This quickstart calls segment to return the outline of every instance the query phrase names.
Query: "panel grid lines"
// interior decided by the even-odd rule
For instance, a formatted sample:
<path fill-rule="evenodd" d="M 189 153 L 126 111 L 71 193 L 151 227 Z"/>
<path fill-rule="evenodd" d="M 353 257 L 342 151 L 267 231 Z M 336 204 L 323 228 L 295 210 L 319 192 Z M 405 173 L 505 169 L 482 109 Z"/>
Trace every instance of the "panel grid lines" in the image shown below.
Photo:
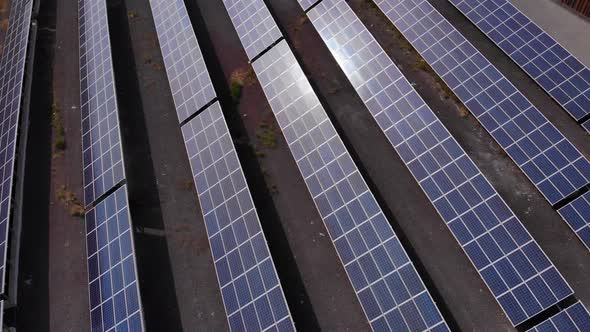
<path fill-rule="evenodd" d="M 590 330 L 590 314 L 587 308 L 579 301 L 553 316 L 529 330 L 526 332 L 553 332 L 557 331 L 568 332 L 582 332 Z"/>
<path fill-rule="evenodd" d="M 370 323 L 374 330 L 398 330 L 411 329 L 421 331 L 449 331 L 447 326 L 411 262 L 371 193 L 330 121 L 286 42 L 281 41 L 253 63 L 254 69 L 309 191 L 332 240 L 337 252 Z"/>
<path fill-rule="evenodd" d="M 307 14 L 357 92 L 389 140 L 435 207 L 514 325 L 522 322 L 570 295 L 572 290 L 513 213 L 414 89 L 344 1 L 340 0 L 324 0 Z"/>
<path fill-rule="evenodd" d="M 587 192 L 565 206 L 558 210 L 558 212 L 580 239 L 589 251 L 590 249 L 590 192 Z"/>
<path fill-rule="evenodd" d="M 401 1 L 385 0 L 376 2 L 381 9 L 459 98 L 492 136 L 516 163 L 553 206 L 590 182 L 590 164 L 570 142 L 486 59 L 426 1 Z"/>
<path fill-rule="evenodd" d="M 13 181 L 15 169 L 18 130 L 24 77 L 31 19 L 32 1 L 11 1 L 10 8 L 9 25 L 5 36 L 2 56 L 0 64 L 0 140 L 3 144 L 0 148 L 0 173 L 1 177 L 0 182 L 0 293 L 5 293 L 5 279 L 10 216 L 12 207 Z"/>
<path fill-rule="evenodd" d="M 136 331 L 143 331 L 143 323 L 133 239 L 129 210 L 126 185 L 124 185 L 87 212 L 85 217 L 86 225 L 86 234 L 91 326 L 92 331 L 113 331 L 117 330 Z"/>
<path fill-rule="evenodd" d="M 577 121 L 590 114 L 590 70 L 537 25 L 514 6 L 506 0 L 478 1 L 448 0 L 469 19 L 532 78 Z"/>
<path fill-rule="evenodd" d="M 284 331 L 294 330 L 293 322 L 265 238 L 232 141 L 219 104 L 216 102 L 183 126 L 182 130 L 204 219 L 221 293 L 231 330 L 265 330 L 269 329 Z"/>
<path fill-rule="evenodd" d="M 184 121 L 216 97 L 211 80 L 185 6 L 182 0 L 151 0 L 150 2 L 166 70 L 178 116 L 180 122 Z"/>
<path fill-rule="evenodd" d="M 271 15 L 263 0 L 223 0 L 223 2 L 244 48 L 249 60 L 253 59 L 283 36 Z"/>
<path fill-rule="evenodd" d="M 99 0 L 79 0 L 80 67 L 83 165 L 84 169 L 84 202 L 87 207 L 98 198 L 119 183 L 125 178 L 119 125 L 117 104 L 109 35 L 106 2 Z"/>

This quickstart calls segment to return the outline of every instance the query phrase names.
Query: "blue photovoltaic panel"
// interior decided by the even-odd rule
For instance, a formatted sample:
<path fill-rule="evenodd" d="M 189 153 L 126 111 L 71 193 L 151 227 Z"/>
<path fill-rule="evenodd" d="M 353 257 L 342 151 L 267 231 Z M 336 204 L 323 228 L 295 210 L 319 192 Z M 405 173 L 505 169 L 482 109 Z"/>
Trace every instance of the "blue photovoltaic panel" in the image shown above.
<path fill-rule="evenodd" d="M 89 284 L 91 327 L 92 332 L 123 331 L 143 331 L 143 322 L 136 267 L 133 233 L 129 211 L 126 184 L 108 196 L 92 209 L 86 213 L 86 231 Z"/>
<path fill-rule="evenodd" d="M 290 49 L 285 41 L 281 41 L 253 63 L 254 69 L 311 195 L 322 218 L 370 324 L 375 331 L 449 331 L 448 327 L 428 291 L 349 154 Z"/>
<path fill-rule="evenodd" d="M 582 123 L 582 127 L 587 131 L 590 132 L 590 120 L 588 120 Z"/>
<path fill-rule="evenodd" d="M 525 97 L 426 0 L 375 0 L 379 7 L 457 96 L 542 193 L 549 202 L 554 205 L 586 185 L 590 183 L 590 163 Z"/>
<path fill-rule="evenodd" d="M 387 16 L 469 109 L 549 201 L 553 205 L 588 184 L 590 177 L 590 163 L 528 100 L 445 19 L 425 0 L 381 0 L 376 3 Z"/>
<path fill-rule="evenodd" d="M 503 51 L 508 55 L 575 119 L 579 120 L 590 113 L 590 69 L 584 65 L 569 52 L 507 0 L 448 0 L 469 19 Z"/>
<path fill-rule="evenodd" d="M 387 137 L 450 229 L 514 325 L 518 324 L 551 306 L 573 292 L 517 218 L 434 114 L 383 50 L 344 0 L 324 0 L 308 13 L 309 18 Z"/>
<path fill-rule="evenodd" d="M 84 171 L 84 198 L 86 207 L 125 178 L 120 135 L 117 104 L 113 71 L 107 16 L 106 0 L 79 0 L 79 30 L 81 99 L 83 163 Z"/>
<path fill-rule="evenodd" d="M 205 106 L 216 97 L 215 92 L 185 6 L 183 0 L 150 0 L 153 15 L 163 58 L 180 123 Z"/>
<path fill-rule="evenodd" d="M 241 167 L 227 126 L 218 101 L 182 127 L 183 134 L 206 227 L 224 304 L 231 331 L 260 331 L 269 329 L 276 331 L 295 331 L 293 321 L 272 259 Z"/>
<path fill-rule="evenodd" d="M 589 250 L 590 250 L 590 192 L 587 192 L 562 208 L 558 211 L 562 217 L 575 232 Z"/>
<path fill-rule="evenodd" d="M 529 330 L 526 332 L 581 332 L 590 331 L 590 314 L 587 309 L 581 302 L 577 302 L 566 309 L 553 316 L 540 324 Z"/>
<path fill-rule="evenodd" d="M 223 0 L 224 4 L 247 55 L 250 60 L 254 58 L 283 36 L 271 15 L 263 0 Z"/>
<path fill-rule="evenodd" d="M 19 119 L 21 104 L 21 100 L 29 34 L 31 22 L 32 1 L 12 1 L 8 30 L 5 36 L 2 57 L 0 61 L 0 171 L 1 178 L 0 187 L 0 293 L 4 293 L 6 263 L 10 214 L 12 206 L 11 202 Z"/>

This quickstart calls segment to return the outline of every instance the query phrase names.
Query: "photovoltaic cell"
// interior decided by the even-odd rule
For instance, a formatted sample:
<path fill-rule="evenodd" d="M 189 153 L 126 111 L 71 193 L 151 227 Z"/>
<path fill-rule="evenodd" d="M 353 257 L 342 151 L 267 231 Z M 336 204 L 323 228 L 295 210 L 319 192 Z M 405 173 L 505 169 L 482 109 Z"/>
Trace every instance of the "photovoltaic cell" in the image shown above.
<path fill-rule="evenodd" d="M 12 195 L 15 159 L 21 101 L 30 25 L 31 23 L 32 1 L 12 1 L 8 29 L 5 37 L 2 58 L 0 62 L 0 171 L 1 178 L 0 183 L 0 293 L 4 293 L 6 265 L 10 215 L 12 204 L 11 199 Z"/>
<path fill-rule="evenodd" d="M 562 217 L 575 232 L 589 250 L 590 250 L 590 192 L 588 192 L 561 208 L 558 212 Z"/>
<path fill-rule="evenodd" d="M 150 0 L 150 2 L 166 70 L 178 116 L 180 122 L 184 121 L 197 111 L 205 106 L 216 97 L 215 92 L 185 6 L 183 0 Z"/>
<path fill-rule="evenodd" d="M 586 158 L 480 53 L 426 0 L 378 0 L 377 4 L 386 15 L 420 53 L 427 62 L 446 83 L 535 185 L 553 206 L 590 182 L 590 164 Z"/>
<path fill-rule="evenodd" d="M 590 331 L 590 314 L 587 309 L 580 301 L 576 303 L 526 332 L 577 332 Z"/>
<path fill-rule="evenodd" d="M 260 331 L 268 329 L 282 331 L 295 330 L 282 288 L 241 167 L 227 126 L 218 102 L 216 102 L 182 127 L 183 134 L 206 227 L 224 304 L 231 331 Z"/>
<path fill-rule="evenodd" d="M 310 11 L 308 16 L 320 35 L 385 134 L 452 232 L 514 325 L 522 322 L 570 295 L 572 291 L 556 269 L 495 190 L 390 59 L 344 0 L 324 0 Z"/>
<path fill-rule="evenodd" d="M 554 39 L 507 0 L 448 0 L 470 20 L 530 76 L 576 120 L 579 120 L 590 113 L 590 69 L 584 65 Z"/>
<path fill-rule="evenodd" d="M 135 254 L 126 185 L 123 185 L 85 214 L 88 265 L 91 327 L 91 331 L 143 331 L 143 324 L 141 304 L 136 268 Z"/>
<path fill-rule="evenodd" d="M 368 320 L 375 331 L 449 331 L 448 327 L 421 279 L 341 140 L 302 70 L 285 41 L 281 41 L 253 63 L 253 67 L 310 193 L 321 216 Z"/>
<path fill-rule="evenodd" d="M 86 207 L 125 178 L 124 171 L 115 87 L 105 0 L 79 0 L 79 30 L 81 97 L 82 131 L 83 162 L 84 172 L 84 198 Z"/>
<path fill-rule="evenodd" d="M 271 15 L 263 0 L 223 0 L 224 4 L 247 55 L 250 60 L 254 59 L 258 55 L 283 36 Z"/>
<path fill-rule="evenodd" d="M 426 0 L 375 0 L 377 4 L 386 15 L 452 90 L 553 206 L 590 182 L 590 163 L 524 96 Z"/>

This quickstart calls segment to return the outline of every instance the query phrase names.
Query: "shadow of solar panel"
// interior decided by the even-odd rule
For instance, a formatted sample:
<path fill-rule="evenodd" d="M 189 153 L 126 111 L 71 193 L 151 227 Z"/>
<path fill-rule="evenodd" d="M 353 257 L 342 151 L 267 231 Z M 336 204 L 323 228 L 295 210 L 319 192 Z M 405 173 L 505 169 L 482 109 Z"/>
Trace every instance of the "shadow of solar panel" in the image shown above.
<path fill-rule="evenodd" d="M 222 0 L 225 6 L 233 24 L 247 55 L 250 60 L 254 59 L 258 55 L 283 36 L 271 15 L 263 0 Z"/>
<path fill-rule="evenodd" d="M 141 303 L 140 299 L 130 214 L 129 210 L 126 184 L 108 196 L 85 215 L 88 265 L 91 327 L 91 331 L 143 331 L 143 324 Z"/>
<path fill-rule="evenodd" d="M 590 182 L 590 163 L 512 84 L 437 11 L 426 0 L 377 0 L 377 4 L 386 15 L 484 127 L 553 206 Z"/>
<path fill-rule="evenodd" d="M 572 291 L 556 269 L 495 190 L 383 50 L 344 0 L 324 0 L 307 14 L 311 21 L 378 124 L 437 210 L 513 324 L 517 325 L 570 295 Z"/>
<path fill-rule="evenodd" d="M 218 101 L 183 126 L 182 130 L 207 231 L 216 271 L 231 331 L 260 331 L 269 329 L 276 331 L 294 331 L 295 329 L 280 282 L 241 167 L 227 126 Z"/>
<path fill-rule="evenodd" d="M 588 192 L 561 208 L 558 212 L 562 217 L 574 231 L 588 249 L 590 250 L 590 192 Z"/>
<path fill-rule="evenodd" d="M 575 332 L 590 331 L 590 314 L 587 309 L 581 302 L 577 302 L 569 307 L 526 332 Z"/>
<path fill-rule="evenodd" d="M 282 41 L 253 63 L 254 69 L 311 195 L 366 315 L 373 329 L 377 331 L 397 330 L 430 331 L 448 331 L 448 327 L 421 279 L 337 133 L 286 42 Z"/>
<path fill-rule="evenodd" d="M 0 61 L 0 148 L 0 172 L 2 176 L 0 184 L 0 293 L 4 293 L 10 213 L 12 208 L 12 192 L 19 119 L 21 107 L 21 98 L 23 87 L 25 65 L 30 27 L 31 23 L 32 1 L 12 1 L 8 29 L 5 36 L 2 57 Z"/>
<path fill-rule="evenodd" d="M 177 113 L 180 122 L 184 121 L 216 97 L 214 89 L 185 6 L 183 0 L 151 0 L 150 3 L 156 27 L 161 50 Z"/>
<path fill-rule="evenodd" d="M 482 1 L 470 0 L 448 0 L 452 4 L 470 20 L 535 81 L 577 121 L 590 114 L 590 69 L 581 62 L 507 0 Z"/>
<path fill-rule="evenodd" d="M 106 2 L 102 0 L 79 0 L 80 67 L 83 163 L 84 171 L 84 201 L 87 206 L 116 185 L 125 178 L 120 135 L 117 104 L 106 9 Z"/>

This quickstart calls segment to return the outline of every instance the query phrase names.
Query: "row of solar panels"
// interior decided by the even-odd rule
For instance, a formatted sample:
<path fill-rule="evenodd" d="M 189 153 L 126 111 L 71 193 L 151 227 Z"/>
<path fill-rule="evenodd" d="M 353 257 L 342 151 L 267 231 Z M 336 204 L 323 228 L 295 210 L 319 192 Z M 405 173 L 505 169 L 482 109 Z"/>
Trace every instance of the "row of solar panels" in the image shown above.
<path fill-rule="evenodd" d="M 9 235 L 11 231 L 11 223 L 13 216 L 13 189 L 16 176 L 15 164 L 17 159 L 17 146 L 22 105 L 21 98 L 23 94 L 25 71 L 32 19 L 33 0 L 17 0 L 11 2 L 10 7 L 9 25 L 5 35 L 2 56 L 0 60 L 0 170 L 2 177 L 0 184 L 0 328 L 3 328 L 3 323 L 5 304 L 5 299 L 9 296 L 6 283 L 6 275 L 8 268 L 8 257 Z"/>
<path fill-rule="evenodd" d="M 571 289 L 526 230 L 389 58 L 343 0 L 302 1 L 300 3 L 362 100 L 459 242 L 513 324 L 518 325 L 573 294 Z M 589 183 L 590 163 L 525 98 L 426 1 L 375 1 L 389 18 L 411 15 L 399 28 L 403 32 L 420 24 L 421 29 L 405 35 L 416 48 L 430 49 L 430 65 L 439 60 L 441 69 L 462 69 L 450 86 L 477 117 L 485 113 L 496 125 L 490 132 L 507 151 L 554 206 Z M 330 142 L 331 137 L 320 137 L 319 143 L 314 141 L 313 131 L 327 120 L 305 121 L 303 117 L 321 106 L 308 99 L 313 90 L 304 88 L 305 77 L 284 41 L 272 46 L 281 38 L 279 29 L 262 1 L 228 1 L 224 3 L 290 147 L 322 216 L 335 216 L 335 224 L 347 219 L 335 215 L 343 204 L 341 191 L 329 192 L 339 180 L 329 170 L 322 174 L 322 159 L 331 161 L 331 154 L 319 152 L 319 163 L 313 159 L 314 149 Z M 396 329 L 411 322 L 410 329 L 422 330 L 434 328 L 415 319 L 417 315 L 386 315 L 393 301 L 388 301 L 392 288 L 371 288 L 372 292 L 357 293 L 373 329 Z M 354 287 L 371 275 L 369 265 L 360 264 L 361 276 L 348 272 Z M 341 226 L 335 230 L 326 222 L 341 258 L 343 257 L 337 242 L 346 231 Z M 431 30 L 436 33 L 430 40 L 416 44 L 415 40 Z M 524 147 L 522 137 L 538 148 Z M 518 161 L 511 152 L 517 149 L 521 152 Z M 425 17 L 430 26 L 418 23 Z M 440 327 L 440 320 L 433 319 L 434 326 Z M 349 239 L 349 245 L 356 246 L 354 239 Z M 352 249 L 348 257 L 356 257 Z M 419 310 L 423 318 L 430 316 Z M 436 72 L 444 77 L 440 69 Z"/>
<path fill-rule="evenodd" d="M 513 324 L 518 325 L 573 294 L 571 288 L 493 188 L 385 53 L 343 0 L 323 0 L 309 12 L 311 20 L 373 116 L 451 230 Z M 284 135 L 368 319 L 374 330 L 449 330 L 444 319 L 351 158 L 263 1 L 224 0 L 224 3 Z M 151 0 L 151 5 L 167 72 L 201 204 L 226 313 L 232 330 L 293 330 L 294 325 L 243 174 L 183 1 Z M 90 293 L 93 330 L 108 330 L 122 324 L 133 330 L 143 329 L 126 192 L 124 185 L 108 197 L 101 197 L 123 181 L 124 175 L 105 0 L 80 0 L 80 42 L 85 190 L 85 204 L 95 206 L 87 215 Z M 449 85 L 468 106 L 474 101 L 470 109 L 476 116 L 487 113 L 512 144 L 495 137 L 505 149 L 525 144 L 538 145 L 537 154 L 522 160 L 523 170 L 538 169 L 538 179 L 526 173 L 553 204 L 588 184 L 588 162 L 522 95 L 425 1 L 381 1 L 377 3 L 390 19 L 411 14 L 415 7 L 423 12 L 402 22 L 413 29 L 420 18 L 429 17 L 420 34 L 414 31 L 416 40 L 425 33 L 442 33 L 440 50 L 432 52 L 430 62 L 441 61 L 441 68 L 453 65 L 456 84 Z M 489 91 L 479 87 L 484 81 L 497 88 Z M 492 107 L 506 115 L 503 119 L 487 108 Z M 584 315 L 568 315 L 578 323 Z M 312 3 L 302 0 L 301 4 L 306 10 Z M 526 143 L 514 132 L 520 128 Z M 463 70 L 459 58 L 468 61 Z M 524 151 L 531 153 L 530 146 L 523 146 Z M 407 38 L 420 51 L 413 38 Z M 457 45 L 466 47 L 453 52 Z"/>
<path fill-rule="evenodd" d="M 109 33 L 106 0 L 78 0 L 79 18 L 80 93 L 81 103 L 84 197 L 84 202 L 87 210 L 85 214 L 91 331 L 142 331 L 144 326 L 135 252 L 133 230 L 127 190 L 116 93 Z"/>

